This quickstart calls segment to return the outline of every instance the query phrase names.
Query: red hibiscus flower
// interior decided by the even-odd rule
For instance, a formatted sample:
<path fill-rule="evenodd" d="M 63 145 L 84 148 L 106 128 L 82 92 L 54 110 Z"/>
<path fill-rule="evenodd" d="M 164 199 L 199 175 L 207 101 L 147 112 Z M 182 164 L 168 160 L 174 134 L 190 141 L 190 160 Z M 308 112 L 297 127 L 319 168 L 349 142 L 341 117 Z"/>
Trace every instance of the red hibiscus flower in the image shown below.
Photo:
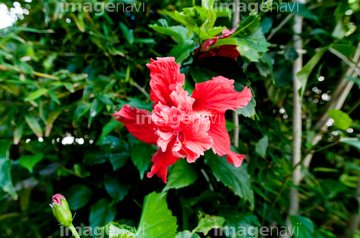
<path fill-rule="evenodd" d="M 229 38 L 232 34 L 234 34 L 237 28 L 238 27 L 235 27 L 230 30 L 226 29 L 222 31 L 222 35 L 220 36 L 216 36 L 216 38 L 212 38 L 205 41 L 202 46 L 200 50 L 200 54 L 198 58 L 200 61 L 204 58 L 213 56 L 226 57 L 236 60 L 240 55 L 235 45 L 222 45 L 214 48 L 210 50 L 210 46 L 211 47 L 216 44 L 219 39 Z"/>
<path fill-rule="evenodd" d="M 151 160 L 153 163 L 151 170 L 147 175 L 149 178 L 156 174 L 166 183 L 167 179 L 167 166 L 174 164 L 179 158 L 185 158 L 189 163 L 193 162 L 208 149 L 212 148 L 214 152 L 220 156 L 227 155 L 226 159 L 237 167 L 240 166 L 245 155 L 240 155 L 235 153 L 230 150 L 230 139 L 226 129 L 224 112 L 229 109 L 236 109 L 247 106 L 252 96 L 250 89 L 246 87 L 241 93 L 234 90 L 234 80 L 230 80 L 221 76 L 216 77 L 209 81 L 196 84 L 191 98 L 188 94 L 182 87 L 184 84 L 185 78 L 184 74 L 180 74 L 180 65 L 175 63 L 175 58 L 171 57 L 153 59 L 151 63 L 146 65 L 151 71 L 150 75 L 151 77 L 150 84 L 151 90 L 150 99 L 154 102 L 152 114 L 145 110 L 134 108 L 133 110 L 130 105 L 126 105 L 119 111 L 114 114 L 117 120 L 125 124 L 130 133 L 140 140 L 152 144 L 156 145 L 160 148 L 153 156 Z"/>

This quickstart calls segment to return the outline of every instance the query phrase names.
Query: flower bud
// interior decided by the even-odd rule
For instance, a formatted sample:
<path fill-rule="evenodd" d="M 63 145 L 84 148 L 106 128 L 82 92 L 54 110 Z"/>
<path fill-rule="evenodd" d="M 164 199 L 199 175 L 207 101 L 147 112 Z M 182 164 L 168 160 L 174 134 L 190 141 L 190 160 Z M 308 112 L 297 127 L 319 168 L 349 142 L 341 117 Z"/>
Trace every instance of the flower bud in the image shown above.
<path fill-rule="evenodd" d="M 59 223 L 64 226 L 68 226 L 72 224 L 72 219 L 73 221 L 72 215 L 67 202 L 64 196 L 60 194 L 56 194 L 52 196 L 52 202 L 50 205 L 52 209 L 53 214 Z"/>

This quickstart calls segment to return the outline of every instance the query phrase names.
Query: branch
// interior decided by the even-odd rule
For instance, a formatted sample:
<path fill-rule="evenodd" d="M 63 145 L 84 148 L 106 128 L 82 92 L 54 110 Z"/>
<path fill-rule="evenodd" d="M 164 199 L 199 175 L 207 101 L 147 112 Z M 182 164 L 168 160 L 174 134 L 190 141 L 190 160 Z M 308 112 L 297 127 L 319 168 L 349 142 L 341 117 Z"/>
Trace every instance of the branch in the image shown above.
<path fill-rule="evenodd" d="M 312 142 L 313 146 L 317 145 L 321 140 L 321 136 L 327 131 L 328 127 L 326 124 L 329 119 L 327 112 L 330 110 L 335 109 L 340 110 L 342 107 L 346 99 L 354 84 L 355 83 L 347 79 L 348 76 L 357 77 L 358 75 L 356 71 L 349 67 L 339 82 L 333 94 L 331 99 L 326 106 L 320 118 L 314 127 L 314 130 L 321 130 L 315 137 Z M 360 42 L 353 58 L 353 62 L 360 64 Z M 304 161 L 304 166 L 309 167 L 314 153 L 309 153 L 306 157 Z"/>
<path fill-rule="evenodd" d="M 301 84 L 296 75 L 303 67 L 303 59 L 302 55 L 303 43 L 301 36 L 303 24 L 303 17 L 299 15 L 295 15 L 293 29 L 294 33 L 293 40 L 294 49 L 298 52 L 299 56 L 293 63 L 293 139 L 293 144 L 292 165 L 293 169 L 292 176 L 292 182 L 295 186 L 290 187 L 289 198 L 290 202 L 289 211 L 289 215 L 297 215 L 299 208 L 299 198 L 298 191 L 296 187 L 300 184 L 301 174 L 301 167 L 297 166 L 301 160 L 301 150 L 302 128 L 301 108 L 301 104 L 302 100 L 299 94 L 299 90 L 301 86 Z M 289 227 L 291 227 L 291 223 L 289 217 L 288 217 L 286 222 Z M 297 2 L 305 4 L 305 0 L 300 0 Z"/>
<path fill-rule="evenodd" d="M 235 126 L 234 130 L 233 139 L 233 143 L 235 147 L 238 147 L 239 141 L 239 128 L 240 130 L 239 121 L 239 116 L 236 111 L 233 111 L 233 122 Z M 233 9 L 233 17 L 232 21 L 233 27 L 236 27 L 240 25 L 240 13 L 241 12 L 237 11 L 237 6 L 239 6 L 239 0 L 234 0 L 233 2 L 235 7 L 234 8 L 236 9 Z"/>

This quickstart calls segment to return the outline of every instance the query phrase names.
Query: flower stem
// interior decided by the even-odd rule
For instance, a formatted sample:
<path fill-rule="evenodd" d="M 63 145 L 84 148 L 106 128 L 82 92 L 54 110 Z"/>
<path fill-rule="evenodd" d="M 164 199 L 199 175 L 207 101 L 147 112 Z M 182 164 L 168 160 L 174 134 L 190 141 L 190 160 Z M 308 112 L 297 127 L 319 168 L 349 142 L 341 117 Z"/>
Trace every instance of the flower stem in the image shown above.
<path fill-rule="evenodd" d="M 80 237 L 77 231 L 73 225 L 74 224 L 70 224 L 69 227 L 69 228 L 71 231 L 73 235 L 74 236 L 76 237 L 74 238 L 80 238 Z"/>

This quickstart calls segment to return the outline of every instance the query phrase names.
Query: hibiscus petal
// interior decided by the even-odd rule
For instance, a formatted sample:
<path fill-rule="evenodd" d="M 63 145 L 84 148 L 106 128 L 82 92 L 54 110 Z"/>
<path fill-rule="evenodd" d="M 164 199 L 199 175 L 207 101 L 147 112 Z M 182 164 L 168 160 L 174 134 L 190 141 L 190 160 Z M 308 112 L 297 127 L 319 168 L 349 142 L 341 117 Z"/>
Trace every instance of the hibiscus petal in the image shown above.
<path fill-rule="evenodd" d="M 147 177 L 150 178 L 155 174 L 160 178 L 162 179 L 165 184 L 167 181 L 167 167 L 175 163 L 180 158 L 178 157 L 173 156 L 172 150 L 168 150 L 164 152 L 160 150 L 158 150 L 153 156 L 151 160 L 153 164 L 151 170 L 152 171 L 147 173 Z"/>
<path fill-rule="evenodd" d="M 155 60 L 151 59 L 151 63 L 146 65 L 150 70 L 150 78 L 151 76 L 150 85 L 151 89 L 150 98 L 153 101 L 157 101 L 169 106 L 173 106 L 172 98 L 171 100 L 170 96 L 171 92 L 175 90 L 177 83 L 183 85 L 185 80 L 185 75 L 180 73 L 180 64 L 176 64 L 174 57 L 166 57 L 162 58 L 158 58 Z"/>
<path fill-rule="evenodd" d="M 145 110 L 139 109 L 138 110 L 135 106 L 133 110 L 130 105 L 124 105 L 121 110 L 113 114 L 119 122 L 124 123 L 129 132 L 133 135 L 138 139 L 147 143 L 152 144 L 156 144 L 158 137 L 156 133 L 157 126 L 153 122 L 151 118 L 151 113 Z"/>
<path fill-rule="evenodd" d="M 211 125 L 209 130 L 208 133 L 212 138 L 214 143 L 213 144 L 212 148 L 214 153 L 219 155 L 220 156 L 227 155 L 226 157 L 229 163 L 233 163 L 235 167 L 237 167 L 241 166 L 242 162 L 245 157 L 245 155 L 240 155 L 235 153 L 230 150 L 230 140 L 229 135 L 226 129 L 225 116 L 220 114 L 213 116 L 210 119 Z"/>
<path fill-rule="evenodd" d="M 194 124 L 188 127 L 188 130 L 186 126 L 183 131 L 185 140 L 184 143 L 183 150 L 186 155 L 187 160 L 189 163 L 193 162 L 202 155 L 204 155 L 204 151 L 205 151 L 211 148 L 213 144 L 213 141 L 211 137 L 208 133 L 210 122 L 207 117 L 199 117 L 193 120 Z"/>
<path fill-rule="evenodd" d="M 204 113 L 210 115 L 222 113 L 229 109 L 236 109 L 244 107 L 250 102 L 252 95 L 251 90 L 248 88 L 246 86 L 242 92 L 236 92 L 233 85 L 235 80 L 230 80 L 221 76 L 211 78 L 213 79 L 202 83 L 195 84 L 195 89 L 193 92 L 192 96 L 195 100 L 193 107 L 194 112 Z"/>
<path fill-rule="evenodd" d="M 222 35 L 218 37 L 220 39 L 227 38 L 234 34 L 236 32 L 237 28 L 238 27 L 234 27 L 230 30 L 226 29 L 222 31 Z"/>

